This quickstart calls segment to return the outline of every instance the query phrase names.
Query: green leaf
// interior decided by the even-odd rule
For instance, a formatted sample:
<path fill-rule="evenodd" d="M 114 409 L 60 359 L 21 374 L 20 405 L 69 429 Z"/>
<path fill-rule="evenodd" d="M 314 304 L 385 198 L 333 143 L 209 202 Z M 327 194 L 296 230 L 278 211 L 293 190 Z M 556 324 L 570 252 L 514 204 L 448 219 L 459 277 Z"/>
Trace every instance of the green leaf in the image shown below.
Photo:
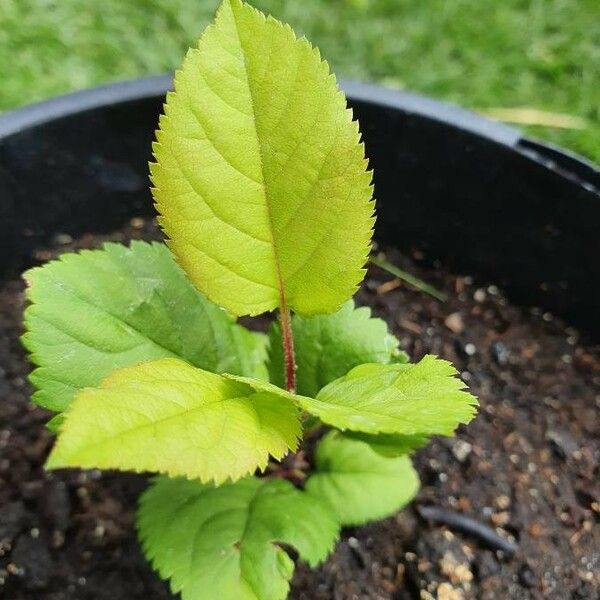
<path fill-rule="evenodd" d="M 411 435 L 393 434 L 370 434 L 353 431 L 347 431 L 344 435 L 348 438 L 365 442 L 376 452 L 385 457 L 396 457 L 411 453 L 415 450 L 424 446 L 428 443 L 429 439 L 428 435 L 416 434 Z"/>
<path fill-rule="evenodd" d="M 46 424 L 46 428 L 53 433 L 58 433 L 61 426 L 65 419 L 65 413 L 63 412 L 54 415 Z"/>
<path fill-rule="evenodd" d="M 255 391 L 251 386 L 194 367 L 178 359 L 167 358 L 122 369 L 112 374 L 97 388 L 86 388 L 75 397 L 60 427 L 60 434 L 48 460 L 47 468 L 76 467 L 158 472 L 219 483 L 229 478 L 234 480 L 265 467 L 270 455 L 278 459 L 297 447 L 301 429 L 298 411 L 292 400 L 284 395 L 267 391 Z"/>
<path fill-rule="evenodd" d="M 307 318 L 295 315 L 292 320 L 297 368 L 296 389 L 299 394 L 314 397 L 322 387 L 345 374 L 354 367 L 364 363 L 379 363 L 386 364 L 393 360 L 407 361 L 407 355 L 398 349 L 398 340 L 388 332 L 387 324 L 381 319 L 371 317 L 371 311 L 368 307 L 355 308 L 352 300 L 344 304 L 339 311 L 331 315 L 321 315 Z M 269 369 L 271 382 L 284 387 L 284 377 L 283 356 L 280 325 L 277 321 L 272 327 L 270 334 Z"/>
<path fill-rule="evenodd" d="M 202 35 L 197 49 L 191 49 L 175 79 L 175 91 L 168 94 L 154 149 L 156 163 L 151 166 L 154 198 L 173 252 L 196 286 L 212 300 L 237 315 L 258 314 L 284 305 L 303 315 L 333 312 L 352 296 L 363 277 L 374 224 L 371 181 L 358 128 L 327 64 L 305 38 L 297 39 L 289 27 L 237 0 L 224 0 L 214 23 Z"/>
<path fill-rule="evenodd" d="M 427 354 L 418 364 L 393 364 L 389 365 L 367 364 L 356 367 L 346 375 L 324 387 L 314 399 L 298 396 L 297 401 L 303 409 L 318 417 L 325 423 L 339 428 L 368 433 L 390 433 L 407 435 L 428 436 L 436 434 L 451 436 L 459 423 L 468 423 L 476 413 L 477 399 L 466 391 L 464 383 L 454 375 L 458 374 L 451 363 Z"/>
<path fill-rule="evenodd" d="M 133 242 L 130 248 L 116 244 L 106 244 L 103 250 L 66 254 L 42 267 L 35 268 L 24 274 L 28 284 L 27 297 L 31 304 L 25 312 L 25 333 L 22 339 L 37 367 L 30 377 L 37 390 L 32 398 L 36 403 L 54 411 L 64 411 L 80 388 L 97 385 L 102 379 L 116 369 L 163 357 L 180 357 L 200 368 L 216 372 L 226 371 L 250 376 L 266 378 L 266 337 L 249 331 L 234 322 L 233 318 L 208 300 L 193 287 L 164 245 Z"/>
<path fill-rule="evenodd" d="M 138 532 L 145 554 L 163 578 L 170 579 L 172 593 L 181 592 L 182 600 L 283 600 L 287 596 L 294 563 L 278 544 L 284 543 L 295 547 L 303 559 L 313 566 L 323 560 L 332 549 L 339 533 L 337 520 L 326 504 L 296 489 L 288 481 L 250 478 L 216 488 L 180 479 L 158 478 L 141 498 L 138 514 Z"/>
<path fill-rule="evenodd" d="M 419 478 L 408 457 L 385 458 L 364 442 L 351 439 L 337 432 L 330 432 L 319 442 L 315 454 L 315 471 L 306 482 L 306 491 L 317 498 L 326 501 L 337 515 L 342 525 L 359 525 L 374 520 L 384 518 L 396 512 L 413 499 L 419 488 Z"/>

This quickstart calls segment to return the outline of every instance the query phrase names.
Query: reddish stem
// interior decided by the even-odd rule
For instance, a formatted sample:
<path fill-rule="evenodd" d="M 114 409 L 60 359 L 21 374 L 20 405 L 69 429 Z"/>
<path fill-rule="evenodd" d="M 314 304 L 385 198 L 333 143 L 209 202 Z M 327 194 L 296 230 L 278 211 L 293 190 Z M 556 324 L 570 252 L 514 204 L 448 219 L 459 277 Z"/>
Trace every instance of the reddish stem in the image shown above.
<path fill-rule="evenodd" d="M 282 331 L 282 339 L 284 359 L 284 368 L 286 389 L 291 393 L 295 393 L 296 385 L 296 370 L 294 346 L 293 336 L 290 312 L 284 304 L 280 309 L 280 319 Z"/>

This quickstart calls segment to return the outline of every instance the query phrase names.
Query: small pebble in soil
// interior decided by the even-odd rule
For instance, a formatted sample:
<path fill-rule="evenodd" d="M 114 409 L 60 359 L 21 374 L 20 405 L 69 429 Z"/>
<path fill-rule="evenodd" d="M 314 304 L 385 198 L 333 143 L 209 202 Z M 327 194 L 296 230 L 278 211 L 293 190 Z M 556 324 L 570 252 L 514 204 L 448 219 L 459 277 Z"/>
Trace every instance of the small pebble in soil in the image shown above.
<path fill-rule="evenodd" d="M 477 289 L 473 294 L 473 298 L 476 302 L 481 303 L 485 301 L 487 296 L 485 290 L 481 289 Z"/>
<path fill-rule="evenodd" d="M 490 347 L 493 360 L 500 366 L 505 366 L 509 361 L 509 352 L 505 345 L 502 342 L 499 341 L 492 343 Z"/>
<path fill-rule="evenodd" d="M 505 495 L 500 495 L 495 498 L 495 503 L 498 509 L 503 510 L 505 510 L 509 508 L 511 504 L 511 500 L 509 496 Z"/>
<path fill-rule="evenodd" d="M 438 586 L 437 591 L 437 600 L 464 600 L 465 598 L 463 591 L 458 588 L 454 588 L 450 583 L 444 582 Z"/>
<path fill-rule="evenodd" d="M 477 350 L 476 346 L 472 343 L 467 343 L 464 347 L 465 354 L 468 356 L 473 356 L 476 354 Z"/>
<path fill-rule="evenodd" d="M 66 233 L 57 233 L 53 238 L 53 244 L 63 246 L 66 245 L 70 244 L 74 241 L 73 240 L 72 236 Z"/>
<path fill-rule="evenodd" d="M 461 339 L 457 338 L 454 341 L 454 346 L 458 355 L 464 358 L 468 358 L 473 357 L 477 353 L 477 349 L 475 345 L 471 342 L 463 342 Z"/>
<path fill-rule="evenodd" d="M 460 562 L 452 552 L 446 552 L 443 557 L 439 562 L 439 566 L 442 573 L 454 584 L 459 584 L 470 583 L 473 579 L 473 573 L 472 573 L 468 562 Z"/>
<path fill-rule="evenodd" d="M 134 217 L 130 220 L 130 224 L 132 228 L 137 229 L 141 229 L 144 227 L 145 223 L 146 222 L 144 218 L 140 217 Z"/>
<path fill-rule="evenodd" d="M 464 331 L 465 327 L 463 318 L 461 312 L 454 312 L 447 316 L 444 322 L 445 326 L 451 331 L 456 334 L 460 334 Z"/>
<path fill-rule="evenodd" d="M 472 445 L 464 440 L 460 439 L 456 439 L 452 445 L 452 453 L 460 463 L 464 462 L 470 454 L 472 450 Z"/>

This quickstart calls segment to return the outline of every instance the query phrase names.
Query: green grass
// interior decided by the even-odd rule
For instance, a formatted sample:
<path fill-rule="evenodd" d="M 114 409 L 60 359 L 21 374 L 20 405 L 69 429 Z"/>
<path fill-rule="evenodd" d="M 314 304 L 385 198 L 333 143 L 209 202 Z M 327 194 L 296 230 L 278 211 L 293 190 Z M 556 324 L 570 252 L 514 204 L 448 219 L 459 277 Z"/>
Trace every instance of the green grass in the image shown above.
<path fill-rule="evenodd" d="M 527 107 L 573 115 L 585 119 L 585 129 L 563 129 L 547 127 L 524 127 L 530 134 L 567 146 L 600 162 L 600 2 L 593 0 L 255 0 L 254 5 L 286 21 L 318 45 L 339 76 L 381 82 L 389 86 L 416 91 L 476 109 Z M 57 94 L 115 80 L 170 70 L 180 63 L 185 48 L 193 43 L 214 12 L 217 0 L 0 0 L 0 111 Z"/>

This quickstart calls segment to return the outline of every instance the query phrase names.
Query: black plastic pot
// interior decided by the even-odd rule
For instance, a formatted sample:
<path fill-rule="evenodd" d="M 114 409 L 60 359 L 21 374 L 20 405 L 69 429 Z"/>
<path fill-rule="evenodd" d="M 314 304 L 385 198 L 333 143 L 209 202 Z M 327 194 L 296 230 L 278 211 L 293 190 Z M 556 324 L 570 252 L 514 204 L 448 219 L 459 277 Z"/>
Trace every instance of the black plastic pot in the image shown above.
<path fill-rule="evenodd" d="M 517 303 L 540 306 L 565 317 L 593 337 L 600 337 L 600 178 L 598 167 L 560 149 L 525 139 L 517 129 L 490 121 L 461 109 L 423 97 L 347 81 L 343 86 L 359 120 L 375 176 L 378 213 L 377 237 L 404 249 L 419 247 L 428 260 L 439 259 L 450 268 L 502 285 Z M 12 276 L 33 262 L 33 252 L 60 231 L 76 236 L 86 231 L 105 232 L 119 227 L 132 216 L 152 213 L 147 176 L 150 144 L 170 77 L 162 76 L 115 84 L 61 97 L 0 116 L 0 274 Z"/>

